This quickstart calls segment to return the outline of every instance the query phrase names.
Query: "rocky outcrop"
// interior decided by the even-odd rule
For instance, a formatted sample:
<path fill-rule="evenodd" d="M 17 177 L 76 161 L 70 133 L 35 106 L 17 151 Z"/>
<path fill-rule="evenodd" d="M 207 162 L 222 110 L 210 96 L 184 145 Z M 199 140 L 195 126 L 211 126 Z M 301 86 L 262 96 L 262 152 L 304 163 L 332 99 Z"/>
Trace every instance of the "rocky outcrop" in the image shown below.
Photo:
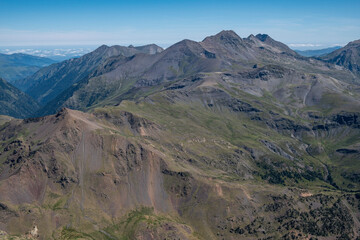
<path fill-rule="evenodd" d="M 360 74 L 360 40 L 356 40 L 347 44 L 346 46 L 328 54 L 329 55 L 322 56 L 321 59 L 325 60 L 325 61 L 339 65 L 344 67 L 348 69 L 354 73 L 358 75 Z"/>

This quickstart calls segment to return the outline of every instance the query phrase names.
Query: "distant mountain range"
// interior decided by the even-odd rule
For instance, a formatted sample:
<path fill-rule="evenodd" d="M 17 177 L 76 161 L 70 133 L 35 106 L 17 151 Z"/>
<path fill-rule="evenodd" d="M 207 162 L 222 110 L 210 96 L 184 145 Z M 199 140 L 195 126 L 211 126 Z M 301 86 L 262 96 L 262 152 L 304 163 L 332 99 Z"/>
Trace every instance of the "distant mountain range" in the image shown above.
<path fill-rule="evenodd" d="M 348 69 L 359 76 L 360 76 L 360 40 L 356 40 L 347 44 L 346 46 L 335 51 L 327 55 L 321 57 L 321 59 L 330 63 L 333 63 L 337 65 L 342 66 Z"/>
<path fill-rule="evenodd" d="M 246 38 L 241 38 L 232 31 L 223 31 L 216 35 L 206 38 L 201 42 L 196 42 L 189 40 L 182 41 L 164 50 L 156 45 L 148 45 L 140 47 L 107 46 L 103 45 L 94 51 L 81 57 L 64 61 L 42 69 L 31 76 L 12 82 L 15 86 L 29 94 L 43 106 L 37 114 L 41 115 L 54 113 L 63 107 L 67 107 L 85 110 L 93 106 L 113 104 L 134 94 L 129 95 L 129 91 L 142 91 L 143 87 L 163 87 L 163 85 L 183 77 L 200 72 L 214 72 L 232 68 L 247 69 L 272 64 L 288 67 L 302 71 L 306 69 L 306 71 L 323 72 L 325 67 L 328 75 L 341 76 L 347 82 L 354 82 L 354 77 L 332 66 L 326 65 L 324 61 L 314 59 L 310 60 L 300 55 L 283 44 L 274 40 L 266 34 L 251 35 Z M 108 96 L 112 96 L 111 101 Z"/>
<path fill-rule="evenodd" d="M 279 239 L 360 239 L 360 225 L 358 217 L 360 213 L 360 107 L 359 40 L 321 57 L 304 57 L 264 33 L 241 38 L 233 31 L 222 31 L 201 41 L 183 40 L 164 50 L 156 45 L 148 45 L 140 47 L 102 46 L 83 56 L 47 66 L 28 77 L 14 82 L 25 94 L 5 81 L 1 81 L 0 123 L 0 228 L 9 233 L 9 239 L 36 231 L 40 239 Z M 3 114 L 13 116 L 27 119 L 12 119 Z"/>
<path fill-rule="evenodd" d="M 98 46 L 21 46 L 16 47 L 0 47 L 0 53 L 6 54 L 10 54 L 19 53 L 52 59 L 58 62 L 66 60 L 73 58 L 79 57 L 90 52 L 94 50 Z"/>
<path fill-rule="evenodd" d="M 308 50 L 295 50 L 297 53 L 303 56 L 308 57 L 317 57 L 328 54 L 336 50 L 341 48 L 341 46 L 333 46 L 335 47 L 323 48 L 325 49 Z"/>
<path fill-rule="evenodd" d="M 299 55 L 285 45 L 264 34 L 255 36 L 251 35 L 247 38 L 241 38 L 232 31 L 224 31 L 216 35 L 206 38 L 201 42 L 196 42 L 189 40 L 184 40 L 155 55 L 139 54 L 129 57 L 122 54 L 108 58 L 101 64 L 96 65 L 91 73 L 87 72 L 75 81 L 68 84 L 66 88 L 62 88 L 63 92 L 59 91 L 51 95 L 50 101 L 37 94 L 41 88 L 45 94 L 51 93 L 47 85 L 40 81 L 34 76 L 30 77 L 25 81 L 30 82 L 34 85 L 26 89 L 27 93 L 46 105 L 37 113 L 41 115 L 54 113 L 63 107 L 85 110 L 93 106 L 115 104 L 124 99 L 131 98 L 138 94 L 142 95 L 145 88 L 160 89 L 174 81 L 201 72 L 214 72 L 238 69 L 242 71 L 260 67 L 271 64 L 302 71 L 322 72 L 327 71 L 328 76 L 341 76 L 346 81 L 350 82 L 354 80 L 353 76 L 340 70 L 333 66 L 329 66 L 320 60 L 310 60 Z M 59 68 L 61 76 L 67 76 L 62 72 L 63 68 Z M 93 52 L 101 52 L 102 46 Z M 41 73 L 40 76 L 52 76 Z M 89 66 L 83 69 L 90 70 Z"/>
<path fill-rule="evenodd" d="M 85 78 L 106 60 L 110 59 L 114 56 L 125 57 L 129 57 L 139 53 L 145 53 L 154 54 L 162 51 L 162 48 L 155 45 L 150 45 L 138 47 L 131 47 L 116 46 L 110 47 L 103 45 L 94 51 L 79 58 L 75 58 L 58 63 L 42 69 L 31 76 L 14 82 L 15 86 L 29 94 L 41 104 L 44 104 L 55 98 L 60 93 L 65 90 L 73 84 Z"/>
<path fill-rule="evenodd" d="M 39 57 L 31 55 L 19 53 L 15 53 L 10 55 L 6 54 L 0 54 L 0 76 L 10 82 L 24 78 L 30 76 L 43 67 L 47 66 L 56 62 L 54 60 L 42 57 Z"/>

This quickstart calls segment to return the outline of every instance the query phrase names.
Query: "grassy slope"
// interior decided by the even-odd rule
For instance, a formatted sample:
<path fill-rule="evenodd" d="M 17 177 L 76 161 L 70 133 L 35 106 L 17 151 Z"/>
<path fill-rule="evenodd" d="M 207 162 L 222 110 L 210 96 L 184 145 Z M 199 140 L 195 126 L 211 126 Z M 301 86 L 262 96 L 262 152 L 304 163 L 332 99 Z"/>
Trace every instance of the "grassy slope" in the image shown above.
<path fill-rule="evenodd" d="M 124 110 L 154 122 L 161 128 L 160 135 L 152 135 L 147 137 L 135 136 L 126 129 L 109 129 L 117 134 L 133 140 L 151 145 L 164 154 L 164 158 L 172 170 L 180 172 L 189 172 L 200 182 L 206 182 L 211 186 L 222 186 L 221 198 L 216 191 L 206 189 L 209 185 L 198 186 L 193 193 L 180 207 L 182 214 L 181 219 L 177 214 L 165 215 L 146 209 L 138 209 L 121 219 L 110 220 L 97 211 L 87 212 L 94 219 L 107 226 L 95 231 L 92 223 L 83 220 L 77 229 L 67 228 L 58 229 L 55 238 L 72 239 L 80 238 L 91 239 L 132 239 L 135 234 L 146 234 L 150 231 L 164 236 L 163 224 L 172 222 L 177 230 L 190 238 L 214 239 L 211 213 L 221 216 L 223 208 L 214 209 L 214 206 L 228 205 L 234 209 L 233 217 L 242 215 L 246 209 L 234 210 L 238 208 L 238 193 L 243 191 L 258 200 L 255 206 L 261 209 L 262 204 L 275 204 L 265 195 L 286 194 L 295 198 L 294 202 L 305 200 L 289 192 L 308 191 L 315 195 L 320 194 L 334 198 L 328 207 L 332 207 L 336 199 L 340 198 L 341 192 L 320 177 L 310 180 L 302 175 L 300 177 L 287 174 L 303 164 L 311 167 L 322 176 L 326 174 L 324 163 L 331 172 L 333 180 L 338 186 L 346 190 L 348 182 L 339 174 L 346 169 L 358 169 L 358 163 L 352 159 L 343 159 L 333 155 L 335 149 L 350 146 L 359 140 L 359 132 L 341 129 L 336 132 L 320 134 L 316 136 L 306 135 L 295 138 L 288 132 L 280 132 L 268 127 L 263 121 L 252 120 L 250 115 L 242 112 L 235 113 L 226 108 L 208 106 L 198 99 L 185 101 L 169 99 L 168 90 L 154 94 L 137 102 L 124 100 L 119 106 L 98 108 L 92 110 L 94 114 L 107 113 L 116 117 Z M 216 88 L 226 90 L 230 95 L 245 101 L 262 110 L 258 116 L 268 119 L 270 110 L 297 123 L 303 123 L 309 121 L 285 115 L 270 93 L 261 98 L 242 92 L 235 88 L 230 90 L 220 85 Z M 53 212 L 63 216 L 63 218 L 75 223 L 82 214 L 79 209 L 65 208 L 64 205 L 69 196 L 63 196 L 53 193 L 46 197 L 46 201 L 40 206 L 36 206 L 39 210 L 39 216 L 45 216 Z M 289 154 L 288 145 L 292 146 L 301 155 L 292 160 L 270 151 L 262 144 L 261 140 L 272 142 Z M 324 152 L 309 155 L 301 146 L 303 143 L 324 148 Z M 165 176 L 169 191 L 179 182 L 176 178 Z M 260 160 L 254 161 L 248 148 L 264 154 Z M 265 165 L 256 164 L 267 158 L 279 168 L 272 169 Z M 272 222 L 271 214 L 258 210 L 257 214 Z M 189 234 L 183 225 L 183 220 L 196 231 Z M 252 222 L 247 219 L 240 224 L 241 229 Z M 265 224 L 270 232 L 276 231 L 277 223 L 272 227 Z M 271 174 L 280 174 L 281 181 L 276 181 Z M 322 109 L 302 109 L 322 111 L 323 115 L 330 114 Z M 96 132 L 105 137 L 109 131 Z M 260 220 L 254 220 L 256 225 L 263 225 Z M 202 201 L 205 193 L 202 191 L 207 191 L 209 195 Z M 265 182 L 273 179 L 276 185 Z M 304 210 L 296 207 L 297 203 L 290 208 Z M 174 193 L 181 198 L 182 193 Z M 28 206 L 30 210 L 35 206 Z"/>
<path fill-rule="evenodd" d="M 350 181 L 344 178 L 340 173 L 359 169 L 359 163 L 352 158 L 345 158 L 334 155 L 334 151 L 339 148 L 345 148 L 358 142 L 360 134 L 357 130 L 352 131 L 347 128 L 343 128 L 329 133 L 306 134 L 295 137 L 289 132 L 281 132 L 270 128 L 262 121 L 252 120 L 250 116 L 244 113 L 235 113 L 225 108 L 212 108 L 197 99 L 186 101 L 172 100 L 167 91 L 159 92 L 153 94 L 146 92 L 137 92 L 137 98 L 141 101 L 123 101 L 119 106 L 94 108 L 91 111 L 97 114 L 106 112 L 116 116 L 120 111 L 124 110 L 154 122 L 163 129 L 161 137 L 140 138 L 139 140 L 147 142 L 165 154 L 168 163 L 175 171 L 186 171 L 201 179 L 209 177 L 215 181 L 219 181 L 223 184 L 233 184 L 241 188 L 249 185 L 256 188 L 264 184 L 264 180 L 281 185 L 279 189 L 273 185 L 265 185 L 270 192 L 285 191 L 290 187 L 309 191 L 313 194 L 323 194 L 338 198 L 343 190 L 355 191 L 359 189 L 358 185 L 349 188 Z M 329 116 L 342 110 L 358 112 L 357 106 L 352 107 L 350 102 L 341 96 L 337 101 L 331 100 L 325 93 L 318 106 L 299 109 L 292 109 L 293 113 L 297 111 L 299 115 L 292 116 L 286 115 L 271 93 L 266 94 L 262 97 L 257 97 L 241 91 L 235 85 L 232 89 L 218 84 L 217 88 L 224 90 L 234 97 L 245 101 L 262 110 L 258 115 L 264 119 L 270 118 L 269 111 L 276 112 L 279 116 L 300 124 L 313 124 L 312 120 L 301 118 L 300 115 L 312 110 L 323 116 Z M 208 233 L 209 228 L 195 221 L 204 221 L 201 217 L 197 219 L 192 212 L 192 207 L 183 207 L 184 214 L 182 217 L 195 226 L 201 237 L 212 235 Z M 292 160 L 270 151 L 260 141 L 264 140 L 274 143 L 288 154 L 293 155 L 287 146 L 290 146 L 299 154 Z M 265 155 L 261 160 L 268 159 L 279 168 L 274 168 L 254 162 L 248 150 L 248 147 Z M 299 175 L 293 174 L 301 164 L 310 167 L 315 174 L 309 176 L 306 171 Z M 212 211 L 215 202 L 207 202 L 202 205 L 202 211 Z M 303 148 L 304 144 L 312 149 L 317 147 L 325 150 L 321 152 L 313 151 L 311 155 Z M 119 96 L 115 95 L 105 103 L 101 102 L 98 106 L 103 106 L 116 101 Z M 234 161 L 231 159 L 236 151 L 241 152 L 241 158 Z M 332 180 L 324 180 L 330 171 Z M 231 190 L 228 197 L 230 203 L 233 198 Z M 192 199 L 189 204 L 196 204 L 196 200 Z M 267 202 L 266 197 L 260 201 Z M 129 89 L 124 89 L 124 94 Z M 171 183 L 173 179 L 167 179 Z"/>
<path fill-rule="evenodd" d="M 142 101 L 138 103 L 131 101 L 124 101 L 119 106 L 94 109 L 94 114 L 107 113 L 116 117 L 123 110 L 128 111 L 152 121 L 161 127 L 161 134 L 148 137 L 135 136 L 125 129 L 119 129 L 116 134 L 152 145 L 164 154 L 164 159 L 172 170 L 180 172 L 190 172 L 192 176 L 200 182 L 191 195 L 180 205 L 181 217 L 176 214 L 165 214 L 154 212 L 148 208 L 142 208 L 133 211 L 121 218 L 111 220 L 100 212 L 90 209 L 86 211 L 86 216 L 90 216 L 94 220 L 101 223 L 98 230 L 94 229 L 94 224 L 88 220 L 79 220 L 84 213 L 75 208 L 68 208 L 64 205 L 70 196 L 53 193 L 49 193 L 42 205 L 27 206 L 26 209 L 37 209 L 37 216 L 44 220 L 40 222 L 48 225 L 50 213 L 55 213 L 62 222 L 66 221 L 75 224 L 76 228 L 67 227 L 58 229 L 52 234 L 55 239 L 133 239 L 135 235 L 139 237 L 150 233 L 162 238 L 170 232 L 164 227 L 170 224 L 177 234 L 183 234 L 191 239 L 215 239 L 216 227 L 221 226 L 221 222 L 214 222 L 212 215 L 235 218 L 244 215 L 245 220 L 236 222 L 241 230 L 254 222 L 255 226 L 265 226 L 267 232 L 273 234 L 279 225 L 271 215 L 276 213 L 263 211 L 264 205 L 272 206 L 271 196 L 286 194 L 293 197 L 291 208 L 303 210 L 296 201 L 306 201 L 297 195 L 299 191 L 307 191 L 315 195 L 320 194 L 334 198 L 328 205 L 329 209 L 342 194 L 328 183 L 318 179 L 311 181 L 301 178 L 296 182 L 293 178 L 284 176 L 284 183 L 279 185 L 268 184 L 261 178 L 266 174 L 267 170 L 255 164 L 244 146 L 266 152 L 266 156 L 276 163 L 295 167 L 297 163 L 268 151 L 266 147 L 258 143 L 261 139 L 275 142 L 285 150 L 288 143 L 295 147 L 299 145 L 299 141 L 288 134 L 282 134 L 267 127 L 261 122 L 252 120 L 245 113 L 235 113 L 225 109 L 213 109 L 195 101 L 191 104 L 183 102 L 170 103 L 165 91 L 151 96 L 152 101 Z M 331 159 L 325 154 L 316 158 L 310 157 L 303 150 L 297 149 L 305 155 L 299 161 L 323 172 L 323 167 L 319 163 L 319 159 L 335 166 L 336 162 Z M 262 106 L 276 111 L 277 107 L 266 101 L 253 97 L 246 100 L 257 107 Z M 256 206 L 249 205 L 249 210 L 241 208 L 240 193 L 258 200 L 250 202 Z M 178 183 L 178 179 L 165 175 L 166 188 L 171 192 Z M 244 154 L 236 156 L 241 158 L 236 160 L 240 165 L 234 165 L 230 158 L 234 155 L 235 150 L 240 150 Z M 234 212 L 229 215 L 222 215 L 224 206 L 230 207 Z M 221 234 L 229 236 L 229 230 L 220 230 Z M 250 239 L 253 235 L 245 233 L 242 237 Z M 97 133 L 106 136 L 108 130 Z M 278 234 L 283 234 L 287 232 L 283 228 Z M 309 138 L 306 142 L 317 141 L 313 138 Z M 262 217 L 272 224 L 263 223 Z M 251 220 L 251 215 L 257 215 L 256 219 Z M 180 194 L 175 192 L 179 199 L 183 199 Z M 286 214 L 285 208 L 278 213 Z M 31 223 L 27 223 L 27 228 L 31 229 Z M 27 137 L 26 132 L 19 137 Z M 319 201 L 315 199 L 305 204 Z M 111 131 L 117 130 L 109 127 Z M 324 141 L 325 146 L 330 145 Z M 261 114 L 267 114 L 264 110 Z"/>
<path fill-rule="evenodd" d="M 348 147 L 358 142 L 360 134 L 357 130 L 351 131 L 343 129 L 333 133 L 319 133 L 316 137 L 311 135 L 305 135 L 295 138 L 290 133 L 279 132 L 266 126 L 264 122 L 251 120 L 245 113 L 234 113 L 225 108 L 221 109 L 211 108 L 198 101 L 190 102 L 180 102 L 170 103 L 167 99 L 166 92 L 156 94 L 151 96 L 151 101 L 141 101 L 137 103 L 129 101 L 123 101 L 119 107 L 106 107 L 94 111 L 117 111 L 121 109 L 131 112 L 155 122 L 166 129 L 167 135 L 155 143 L 159 147 L 171 145 L 177 149 L 184 159 L 193 157 L 197 158 L 202 157 L 206 159 L 211 159 L 215 156 L 228 155 L 239 149 L 245 153 L 244 161 L 247 165 L 251 165 L 249 156 L 244 148 L 245 146 L 266 152 L 273 161 L 286 164 L 295 167 L 299 163 L 314 167 L 321 175 L 325 175 L 324 164 L 328 165 L 334 172 L 335 180 L 342 188 L 347 189 L 345 180 L 339 175 L 342 170 L 358 169 L 358 162 L 351 158 L 344 161 L 333 153 L 335 149 Z M 300 117 L 291 117 L 284 114 L 270 94 L 260 98 L 243 92 L 235 88 L 233 90 L 224 89 L 239 99 L 243 99 L 262 110 L 259 117 L 269 118 L 269 110 L 300 124 L 313 123 Z M 300 155 L 297 163 L 268 151 L 265 146 L 259 144 L 262 139 L 275 143 L 290 154 L 286 147 L 287 144 L 295 148 Z M 323 104 L 332 108 L 331 113 L 325 108 L 314 107 L 300 110 L 299 112 L 313 111 L 322 112 L 321 115 L 325 116 L 341 110 L 357 110 L 356 106 L 351 109 L 348 104 L 341 101 L 334 101 L 328 104 L 328 98 L 326 94 L 322 100 Z M 320 147 L 324 149 L 323 153 L 310 155 L 303 149 L 298 149 L 301 144 Z M 205 170 L 207 164 L 200 163 Z M 171 153 L 172 149 L 168 152 L 174 157 L 175 153 Z"/>

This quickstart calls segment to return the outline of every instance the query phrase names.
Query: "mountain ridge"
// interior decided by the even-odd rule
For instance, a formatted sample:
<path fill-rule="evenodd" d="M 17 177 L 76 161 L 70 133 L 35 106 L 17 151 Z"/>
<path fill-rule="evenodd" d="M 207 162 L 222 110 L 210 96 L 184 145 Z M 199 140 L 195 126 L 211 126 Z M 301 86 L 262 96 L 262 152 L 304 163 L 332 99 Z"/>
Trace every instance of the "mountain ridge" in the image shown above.
<path fill-rule="evenodd" d="M 63 62 L 44 68 L 39 71 L 32 76 L 22 80 L 15 82 L 15 86 L 31 95 L 35 99 L 42 104 L 43 104 L 53 99 L 58 94 L 65 90 L 70 86 L 88 75 L 100 64 L 106 59 L 115 55 L 119 55 L 128 56 L 140 52 L 137 47 L 131 48 L 116 45 L 111 47 L 103 45 L 90 53 L 86 54 L 82 57 L 63 61 Z M 150 51 L 152 52 L 161 51 L 161 48 L 154 49 L 153 45 L 142 46 L 141 51 Z"/>
<path fill-rule="evenodd" d="M 0 115 L 6 115 L 17 118 L 23 118 L 27 117 L 31 115 L 40 108 L 39 104 L 29 96 L 10 84 L 6 81 L 0 77 Z"/>
<path fill-rule="evenodd" d="M 188 40 L 181 41 L 171 46 L 159 54 L 151 55 L 144 55 L 138 54 L 128 58 L 116 57 L 111 58 L 85 79 L 65 91 L 46 105 L 37 113 L 41 115 L 52 114 L 61 107 L 68 107 L 83 110 L 106 100 L 107 96 L 114 95 L 118 92 L 123 95 L 127 91 L 137 91 L 143 87 L 159 88 L 163 85 L 184 77 L 201 72 L 233 71 L 251 69 L 255 66 L 274 65 L 281 65 L 301 71 L 326 74 L 330 76 L 342 76 L 342 80 L 349 82 L 356 81 L 354 76 L 319 60 L 302 57 L 283 44 L 272 39 L 267 35 L 250 36 L 243 39 L 232 31 L 223 31 L 213 36 L 209 36 L 200 42 Z M 103 90 L 92 93 L 94 88 Z"/>
<path fill-rule="evenodd" d="M 360 76 L 360 40 L 356 40 L 349 43 L 345 46 L 344 47 L 337 50 L 324 56 L 319 57 L 324 61 L 328 62 L 341 66 L 345 67 L 358 76 Z"/>
<path fill-rule="evenodd" d="M 8 81 L 13 84 L 18 80 L 27 77 L 31 75 L 43 67 L 56 63 L 54 60 L 47 58 L 35 56 L 27 54 L 20 53 L 8 54 L 0 54 L 0 76 Z"/>
<path fill-rule="evenodd" d="M 341 46 L 334 46 L 336 47 L 331 47 L 322 49 L 310 50 L 293 50 L 296 52 L 301 55 L 305 57 L 322 57 L 320 56 L 328 54 L 336 50 L 341 48 Z"/>

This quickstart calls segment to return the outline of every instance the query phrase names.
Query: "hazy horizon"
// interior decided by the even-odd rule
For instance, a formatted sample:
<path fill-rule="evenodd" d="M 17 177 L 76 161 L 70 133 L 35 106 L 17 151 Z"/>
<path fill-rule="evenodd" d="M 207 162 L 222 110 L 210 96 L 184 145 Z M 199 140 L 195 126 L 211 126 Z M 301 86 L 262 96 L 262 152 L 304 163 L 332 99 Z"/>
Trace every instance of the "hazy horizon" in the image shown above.
<path fill-rule="evenodd" d="M 43 46 L 36 45 L 30 46 L 0 46 L 0 53 L 5 54 L 9 54 L 20 53 L 49 58 L 54 60 L 61 61 L 66 60 L 72 58 L 81 56 L 90 52 L 102 45 L 102 44 L 98 45 L 57 45 L 51 46 L 53 45 Z M 314 46 L 305 45 L 301 46 L 288 46 L 292 49 L 301 51 L 312 50 L 317 50 L 339 46 L 343 46 L 346 44 L 341 44 L 343 45 L 339 45 L 321 46 L 322 45 Z M 128 45 L 139 46 L 148 44 L 152 44 L 150 43 L 138 44 L 134 44 L 128 43 L 130 44 L 123 44 L 123 46 L 130 46 Z M 176 43 L 168 44 L 158 45 L 165 49 Z M 119 45 L 118 43 L 114 45 Z"/>

